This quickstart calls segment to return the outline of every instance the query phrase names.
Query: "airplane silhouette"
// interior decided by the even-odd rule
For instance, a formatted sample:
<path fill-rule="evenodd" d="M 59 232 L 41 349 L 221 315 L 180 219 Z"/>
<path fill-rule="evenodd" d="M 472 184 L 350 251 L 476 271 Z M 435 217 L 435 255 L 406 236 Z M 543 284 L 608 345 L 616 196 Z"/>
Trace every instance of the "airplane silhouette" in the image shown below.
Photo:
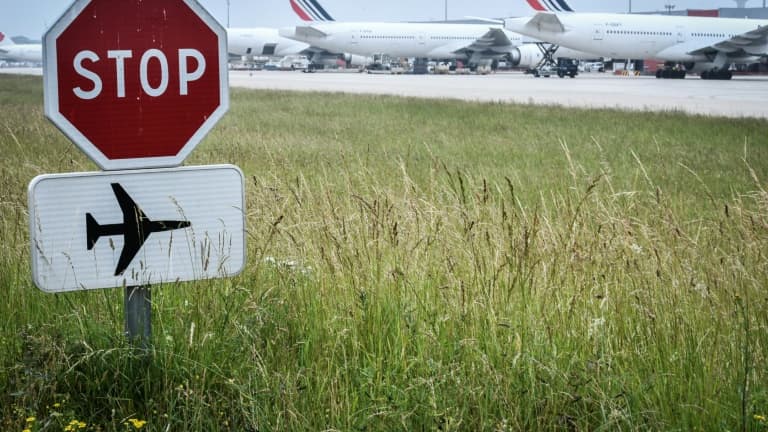
<path fill-rule="evenodd" d="M 87 249 L 91 250 L 100 237 L 105 236 L 124 235 L 124 243 L 114 275 L 119 276 L 124 272 L 151 233 L 180 229 L 192 226 L 189 221 L 168 220 L 160 221 L 152 221 L 131 198 L 119 183 L 110 183 L 123 215 L 123 224 L 110 224 L 100 225 L 90 213 L 86 213 Z"/>

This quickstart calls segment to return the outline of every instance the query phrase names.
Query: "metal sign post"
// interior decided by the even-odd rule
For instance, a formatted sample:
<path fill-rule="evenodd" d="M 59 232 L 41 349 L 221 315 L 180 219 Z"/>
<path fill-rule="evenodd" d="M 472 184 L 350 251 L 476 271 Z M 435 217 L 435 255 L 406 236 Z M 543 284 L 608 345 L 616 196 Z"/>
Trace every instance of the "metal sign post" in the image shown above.
<path fill-rule="evenodd" d="M 125 317 L 125 332 L 128 339 L 133 345 L 147 351 L 151 340 L 151 288 L 148 286 L 129 286 L 125 288 L 125 301 L 124 305 Z"/>

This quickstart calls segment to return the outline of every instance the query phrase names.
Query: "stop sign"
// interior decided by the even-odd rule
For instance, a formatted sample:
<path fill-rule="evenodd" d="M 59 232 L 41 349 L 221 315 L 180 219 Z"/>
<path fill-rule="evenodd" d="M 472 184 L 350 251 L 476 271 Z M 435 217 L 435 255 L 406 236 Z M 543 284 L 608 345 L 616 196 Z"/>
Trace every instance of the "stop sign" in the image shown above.
<path fill-rule="evenodd" d="M 77 0 L 44 35 L 44 103 L 46 116 L 104 170 L 178 166 L 227 110 L 229 105 L 227 62 L 226 30 L 194 0 Z"/>

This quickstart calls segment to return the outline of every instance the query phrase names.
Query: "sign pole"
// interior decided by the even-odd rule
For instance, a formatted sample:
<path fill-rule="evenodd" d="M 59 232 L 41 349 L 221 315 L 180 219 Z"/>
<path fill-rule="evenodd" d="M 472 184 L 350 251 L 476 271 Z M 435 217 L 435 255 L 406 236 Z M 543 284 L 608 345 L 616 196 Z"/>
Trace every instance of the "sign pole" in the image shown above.
<path fill-rule="evenodd" d="M 131 344 L 144 350 L 148 350 L 151 336 L 151 288 L 148 286 L 127 286 L 125 289 L 125 303 L 124 307 L 125 317 L 125 332 L 128 339 Z"/>

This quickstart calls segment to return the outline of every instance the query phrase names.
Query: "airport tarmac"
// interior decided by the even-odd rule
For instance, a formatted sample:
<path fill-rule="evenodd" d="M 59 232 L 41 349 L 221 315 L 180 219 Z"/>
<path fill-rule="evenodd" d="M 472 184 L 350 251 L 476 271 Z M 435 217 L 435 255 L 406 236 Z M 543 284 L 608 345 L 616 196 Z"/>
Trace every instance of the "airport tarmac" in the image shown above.
<path fill-rule="evenodd" d="M 36 67 L 2 67 L 0 70 L 0 74 L 25 75 L 31 75 L 42 76 L 42 68 Z"/>
<path fill-rule="evenodd" d="M 613 108 L 642 111 L 680 111 L 688 113 L 730 117 L 751 117 L 768 118 L 768 77 L 737 77 L 729 81 L 713 81 L 692 77 L 682 80 L 660 79 L 648 76 L 616 76 L 604 73 L 584 73 L 575 78 L 537 78 L 517 72 L 511 72 L 486 75 L 397 75 L 323 72 L 307 73 L 284 71 L 230 71 L 230 86 L 247 88 L 394 95 L 398 96 L 556 105 L 585 108 Z M 0 68 L 0 73 L 18 73 L 41 75 L 41 68 Z"/>
<path fill-rule="evenodd" d="M 449 98 L 465 100 L 540 104 L 587 108 L 614 108 L 643 111 L 675 111 L 716 116 L 768 118 L 768 77 L 737 77 L 729 81 L 713 81 L 692 77 L 682 80 L 660 79 L 650 76 L 616 76 L 604 73 L 584 73 L 574 78 L 538 78 L 518 72 L 509 72 L 486 75 L 395 75 L 352 73 L 313 73 L 266 71 L 230 71 L 230 83 L 232 87 L 310 91 L 380 94 L 429 98 Z"/>

